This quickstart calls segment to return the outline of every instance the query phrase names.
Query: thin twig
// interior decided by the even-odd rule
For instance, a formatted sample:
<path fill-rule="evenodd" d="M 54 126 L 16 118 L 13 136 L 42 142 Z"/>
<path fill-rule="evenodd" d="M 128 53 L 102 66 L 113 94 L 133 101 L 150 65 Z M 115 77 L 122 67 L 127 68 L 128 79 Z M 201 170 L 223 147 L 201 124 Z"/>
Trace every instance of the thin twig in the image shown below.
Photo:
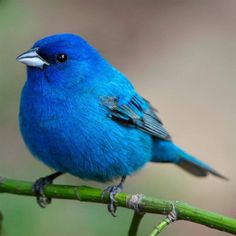
<path fill-rule="evenodd" d="M 169 224 L 170 223 L 167 217 L 165 218 L 156 226 L 155 227 L 149 236 L 155 236 L 159 234 L 160 234 L 160 232 L 164 230 Z"/>
<path fill-rule="evenodd" d="M 171 223 L 177 220 L 178 215 L 177 214 L 176 209 L 174 203 L 172 206 L 172 210 L 167 216 L 167 217 L 162 220 L 153 230 L 149 236 L 156 236 L 160 234 L 160 232 L 161 232 Z"/>

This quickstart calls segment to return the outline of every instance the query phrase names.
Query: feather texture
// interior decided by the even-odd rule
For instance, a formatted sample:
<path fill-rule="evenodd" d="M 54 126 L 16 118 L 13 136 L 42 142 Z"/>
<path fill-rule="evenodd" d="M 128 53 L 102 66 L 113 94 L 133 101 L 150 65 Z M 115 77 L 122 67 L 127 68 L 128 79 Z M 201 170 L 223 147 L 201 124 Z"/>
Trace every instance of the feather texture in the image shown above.
<path fill-rule="evenodd" d="M 32 53 L 24 53 L 19 57 L 24 59 L 24 64 L 28 63 L 27 72 L 27 80 L 21 95 L 19 119 L 21 133 L 26 144 L 33 155 L 50 167 L 61 172 L 66 172 L 84 179 L 89 179 L 102 182 L 123 176 L 130 175 L 141 168 L 150 161 L 174 163 L 196 175 L 204 175 L 208 172 L 220 177 L 211 167 L 183 152 L 173 143 L 169 134 L 153 108 L 146 100 L 139 96 L 128 79 L 110 64 L 91 46 L 79 36 L 71 34 L 60 34 L 47 37 L 37 42 L 33 45 L 34 56 L 37 56 L 37 60 L 43 60 L 44 64 L 36 63 L 29 63 Z M 64 61 L 57 60 L 58 55 L 64 55 Z"/>
<path fill-rule="evenodd" d="M 125 103 L 120 102 L 119 98 L 114 97 L 105 99 L 104 104 L 109 108 L 110 112 L 110 117 L 115 120 L 124 124 L 134 126 L 143 131 L 153 136 L 153 137 L 165 140 L 171 140 L 170 136 L 166 129 L 164 128 L 163 124 L 153 109 L 146 100 L 145 100 L 137 94 L 134 94 L 130 100 Z"/>

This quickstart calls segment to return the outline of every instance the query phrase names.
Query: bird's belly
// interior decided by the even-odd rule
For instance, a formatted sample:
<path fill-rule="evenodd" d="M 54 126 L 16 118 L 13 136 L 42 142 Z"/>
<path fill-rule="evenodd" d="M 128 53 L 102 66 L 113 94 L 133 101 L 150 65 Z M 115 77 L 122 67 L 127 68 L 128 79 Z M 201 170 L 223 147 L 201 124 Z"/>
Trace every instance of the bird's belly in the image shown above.
<path fill-rule="evenodd" d="M 139 130 L 121 125 L 117 123 L 101 113 L 79 115 L 69 111 L 60 114 L 55 111 L 46 116 L 42 116 L 42 112 L 38 115 L 29 117 L 29 113 L 24 111 L 20 116 L 20 125 L 22 134 L 26 144 L 33 154 L 47 165 L 58 171 L 64 172 L 68 172 L 73 175 L 86 179 L 90 179 L 100 181 L 107 181 L 117 177 L 129 175 L 140 168 L 152 158 L 152 138 L 147 134 Z"/>

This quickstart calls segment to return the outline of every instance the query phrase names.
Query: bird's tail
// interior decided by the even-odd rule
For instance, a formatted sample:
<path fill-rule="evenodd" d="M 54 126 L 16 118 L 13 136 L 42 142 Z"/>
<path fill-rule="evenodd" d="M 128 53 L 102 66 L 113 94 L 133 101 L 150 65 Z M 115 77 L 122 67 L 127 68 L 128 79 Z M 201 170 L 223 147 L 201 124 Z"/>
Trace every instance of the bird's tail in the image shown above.
<path fill-rule="evenodd" d="M 181 149 L 173 143 L 170 141 L 164 141 L 156 140 L 154 146 L 154 156 L 152 160 L 154 162 L 165 162 L 174 163 L 186 171 L 196 176 L 203 177 L 208 175 L 209 173 L 215 176 L 219 177 L 223 179 L 228 180 L 229 179 L 225 177 L 208 165 L 194 157 L 188 154 Z"/>

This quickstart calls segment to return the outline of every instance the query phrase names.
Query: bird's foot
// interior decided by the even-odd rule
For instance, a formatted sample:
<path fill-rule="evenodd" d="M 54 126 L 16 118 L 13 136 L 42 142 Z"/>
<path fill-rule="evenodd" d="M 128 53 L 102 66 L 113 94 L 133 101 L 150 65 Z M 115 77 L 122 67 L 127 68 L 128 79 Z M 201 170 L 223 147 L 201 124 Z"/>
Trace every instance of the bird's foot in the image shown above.
<path fill-rule="evenodd" d="M 116 194 L 121 192 L 123 189 L 123 184 L 125 180 L 125 177 L 122 177 L 121 182 L 117 185 L 110 186 L 105 189 L 102 194 L 102 198 L 103 200 L 108 192 L 110 201 L 107 206 L 108 211 L 110 212 L 113 217 L 116 217 L 116 213 L 115 215 L 117 209 L 115 197 Z"/>
<path fill-rule="evenodd" d="M 121 189 L 118 185 L 116 186 L 115 184 L 114 186 L 110 186 L 105 189 L 102 194 L 102 198 L 103 200 L 108 192 L 110 200 L 110 201 L 107 206 L 108 211 L 110 212 L 112 216 L 116 217 L 115 212 L 116 214 L 117 207 L 115 203 L 116 203 L 115 196 L 118 193 L 122 191 L 122 187 Z"/>
<path fill-rule="evenodd" d="M 51 198 L 46 197 L 44 193 L 44 189 L 47 185 L 52 183 L 52 182 L 47 180 L 46 178 L 42 177 L 35 181 L 34 185 L 33 183 L 33 187 L 32 191 L 36 194 L 36 198 L 37 202 L 40 207 L 45 208 L 47 205 L 51 203 Z"/>
<path fill-rule="evenodd" d="M 33 185 L 32 191 L 35 193 L 37 202 L 40 207 L 44 208 L 49 204 L 52 202 L 51 198 L 45 196 L 44 189 L 46 186 L 53 183 L 54 179 L 62 174 L 61 172 L 57 172 L 53 174 L 45 177 L 42 177 L 35 181 L 35 183 Z"/>

